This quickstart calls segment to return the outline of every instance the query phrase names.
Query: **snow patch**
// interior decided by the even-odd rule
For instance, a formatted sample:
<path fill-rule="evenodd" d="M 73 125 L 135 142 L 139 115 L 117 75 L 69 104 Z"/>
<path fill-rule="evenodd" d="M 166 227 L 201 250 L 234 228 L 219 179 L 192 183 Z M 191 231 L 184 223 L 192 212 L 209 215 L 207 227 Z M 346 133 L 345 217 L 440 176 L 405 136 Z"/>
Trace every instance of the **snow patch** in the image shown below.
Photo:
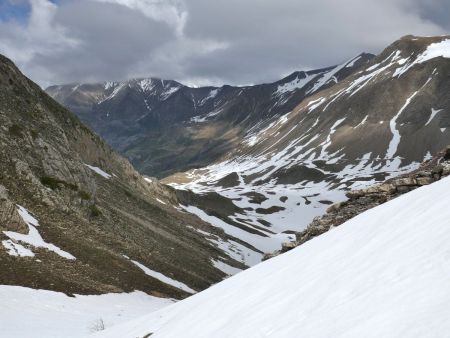
<path fill-rule="evenodd" d="M 213 266 L 230 276 L 233 275 L 234 275 L 242 271 L 242 270 L 231 266 L 221 261 L 216 260 L 212 260 Z"/>
<path fill-rule="evenodd" d="M 361 59 L 361 56 L 358 56 L 348 62 L 346 66 L 345 67 L 345 68 L 349 68 L 353 67 L 358 60 Z"/>
<path fill-rule="evenodd" d="M 362 121 L 357 125 L 354 127 L 353 128 L 355 129 L 365 124 L 368 118 L 368 115 L 366 115 Z"/>
<path fill-rule="evenodd" d="M 25 247 L 18 243 L 16 243 L 11 240 L 4 240 L 3 239 L 2 244 L 5 248 L 10 256 L 25 257 L 33 257 L 35 256 L 33 252 Z"/>
<path fill-rule="evenodd" d="M 200 106 L 204 105 L 207 101 L 212 99 L 216 97 L 220 90 L 220 88 L 215 88 L 217 89 L 212 89 L 206 97 L 200 101 L 199 106 Z"/>
<path fill-rule="evenodd" d="M 97 167 L 86 164 L 84 165 L 88 167 L 88 168 L 92 170 L 99 175 L 107 179 L 110 179 L 112 176 L 101 169 Z"/>
<path fill-rule="evenodd" d="M 134 260 L 129 260 L 141 269 L 146 274 L 164 283 L 189 293 L 196 293 L 196 291 L 192 289 L 185 284 L 168 277 L 161 273 L 150 269 L 142 264 Z"/>
<path fill-rule="evenodd" d="M 396 122 L 399 117 L 401 114 L 411 102 L 413 98 L 417 95 L 418 91 L 416 91 L 407 99 L 405 103 L 394 117 L 391 119 L 390 124 L 390 129 L 393 135 L 393 137 L 390 142 L 388 148 L 386 155 L 386 159 L 393 159 L 398 147 L 401 138 L 400 133 L 397 129 L 396 126 Z"/>
<path fill-rule="evenodd" d="M 439 112 L 443 110 L 444 109 L 435 110 L 433 107 L 431 113 L 429 120 L 426 122 L 425 126 L 427 126 L 434 118 Z"/>
<path fill-rule="evenodd" d="M 50 243 L 45 242 L 39 233 L 36 227 L 40 226 L 38 222 L 24 207 L 17 205 L 17 210 L 19 214 L 23 220 L 27 225 L 29 229 L 28 235 L 23 234 L 15 232 L 9 231 L 3 231 L 4 234 L 12 240 L 25 243 L 38 248 L 44 248 L 54 252 L 65 259 L 73 260 L 77 259 L 69 253 Z M 8 253 L 15 256 L 30 256 L 35 254 L 30 250 L 25 248 L 21 245 L 11 244 L 12 242 L 5 241 L 7 243 L 1 242 L 9 250 Z"/>
<path fill-rule="evenodd" d="M 402 63 L 399 62 L 400 65 L 404 66 L 397 69 L 394 74 L 394 77 L 403 75 L 405 73 L 410 69 L 417 64 L 423 63 L 435 58 L 439 57 L 450 58 L 450 39 L 439 42 L 430 44 L 424 52 L 417 57 L 411 62 L 410 58 L 404 59 Z"/>
<path fill-rule="evenodd" d="M 138 82 L 138 86 L 140 87 L 143 92 L 150 92 L 155 86 L 156 85 L 151 78 L 147 78 L 149 79 L 143 79 Z M 147 107 L 148 109 L 148 104 Z"/>
<path fill-rule="evenodd" d="M 166 203 L 158 198 L 156 198 L 157 201 L 162 204 L 166 205 Z"/>
<path fill-rule="evenodd" d="M 304 77 L 300 77 L 298 74 L 295 79 L 289 82 L 282 84 L 278 85 L 277 89 L 274 94 L 276 96 L 280 96 L 287 93 L 303 88 L 306 85 L 313 79 L 319 75 L 320 74 L 313 74 L 303 73 Z"/>

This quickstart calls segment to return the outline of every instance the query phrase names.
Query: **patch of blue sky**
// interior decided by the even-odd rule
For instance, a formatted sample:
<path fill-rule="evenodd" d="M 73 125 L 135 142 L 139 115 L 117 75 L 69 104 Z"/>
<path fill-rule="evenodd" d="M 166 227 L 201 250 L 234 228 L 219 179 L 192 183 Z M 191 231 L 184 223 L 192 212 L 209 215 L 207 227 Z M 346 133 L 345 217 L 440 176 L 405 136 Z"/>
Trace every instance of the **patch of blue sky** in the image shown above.
<path fill-rule="evenodd" d="M 31 7 L 28 1 L 1 0 L 0 1 L 0 21 L 6 22 L 7 21 L 16 21 L 24 23 L 26 22 L 29 16 L 31 9 Z"/>

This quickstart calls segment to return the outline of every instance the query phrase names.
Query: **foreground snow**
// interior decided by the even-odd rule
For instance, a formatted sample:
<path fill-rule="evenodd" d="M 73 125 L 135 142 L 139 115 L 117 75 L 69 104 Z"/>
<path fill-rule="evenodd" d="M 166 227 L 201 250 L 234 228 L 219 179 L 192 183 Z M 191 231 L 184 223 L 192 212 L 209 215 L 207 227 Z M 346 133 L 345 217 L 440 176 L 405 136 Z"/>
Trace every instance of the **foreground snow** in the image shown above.
<path fill-rule="evenodd" d="M 69 297 L 62 293 L 43 290 L 36 290 L 22 287 L 1 285 L 0 290 L 0 337 L 11 338 L 11 337 L 24 338 L 34 337 L 39 338 L 76 338 L 87 337 L 104 327 L 109 328 L 114 325 L 162 308 L 163 307 L 172 304 L 172 300 L 153 297 L 141 292 L 136 292 L 128 294 L 108 294 L 97 296 L 83 296 Z"/>
<path fill-rule="evenodd" d="M 331 231 L 285 254 L 260 264 L 187 299 L 159 311 L 99 333 L 97 337 L 121 338 L 138 337 L 153 333 L 152 338 L 174 337 L 213 338 L 290 337 L 445 337 L 450 331 L 450 285 L 448 277 L 450 272 L 450 178 L 446 178 L 432 185 L 421 188 L 362 214 Z"/>

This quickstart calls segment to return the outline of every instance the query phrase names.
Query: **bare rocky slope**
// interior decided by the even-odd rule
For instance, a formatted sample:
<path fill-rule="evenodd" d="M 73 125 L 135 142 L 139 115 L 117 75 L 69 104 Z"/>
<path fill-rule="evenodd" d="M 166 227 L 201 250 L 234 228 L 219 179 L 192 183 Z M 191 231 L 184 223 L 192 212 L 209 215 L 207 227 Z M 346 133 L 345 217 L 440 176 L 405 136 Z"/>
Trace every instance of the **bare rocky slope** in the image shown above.
<path fill-rule="evenodd" d="M 174 81 L 151 78 L 138 79 L 122 82 L 109 82 L 93 84 L 74 84 L 48 87 L 46 91 L 59 102 L 78 115 L 80 119 L 94 130 L 118 151 L 127 157 L 140 172 L 151 176 L 164 177 L 175 172 L 205 166 L 220 158 L 238 146 L 249 129 L 257 130 L 270 120 L 288 113 L 305 98 L 344 79 L 367 63 L 374 55 L 364 53 L 340 65 L 316 70 L 295 72 L 281 80 L 273 83 L 240 87 L 231 86 L 191 88 Z"/>
<path fill-rule="evenodd" d="M 194 216 L 176 209 L 177 197 L 173 189 L 145 179 L 135 171 L 128 161 L 118 155 L 75 116 L 52 99 L 35 84 L 23 76 L 10 60 L 0 55 L 0 284 L 16 285 L 74 293 L 99 293 L 141 290 L 151 294 L 181 298 L 197 290 L 201 290 L 225 278 L 231 269 L 244 267 L 241 263 L 223 254 L 216 243 L 229 238 L 220 230 Z M 201 231 L 207 231 L 217 242 L 208 241 Z M 159 272 L 175 282 L 169 283 L 153 272 Z"/>

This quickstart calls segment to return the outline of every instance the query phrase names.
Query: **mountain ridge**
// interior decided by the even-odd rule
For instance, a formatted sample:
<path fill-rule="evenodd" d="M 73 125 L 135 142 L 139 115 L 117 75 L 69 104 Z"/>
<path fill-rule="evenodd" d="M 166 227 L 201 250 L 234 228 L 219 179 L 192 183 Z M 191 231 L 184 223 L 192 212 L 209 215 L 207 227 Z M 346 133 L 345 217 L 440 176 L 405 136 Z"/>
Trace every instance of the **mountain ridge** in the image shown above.
<path fill-rule="evenodd" d="M 193 167 L 199 167 L 219 158 L 235 147 L 240 141 L 242 132 L 253 124 L 267 120 L 277 115 L 285 114 L 306 96 L 343 78 L 374 56 L 363 53 L 340 65 L 309 71 L 297 71 L 275 82 L 251 86 L 232 86 L 191 88 L 171 80 L 135 79 L 127 81 L 48 87 L 47 92 L 54 98 L 74 112 L 117 150 L 126 156 L 142 173 L 152 176 L 164 177 L 171 173 Z"/>
<path fill-rule="evenodd" d="M 345 200 L 347 190 L 361 189 L 413 170 L 450 143 L 450 104 L 449 90 L 450 48 L 445 47 L 450 37 L 425 38 L 407 37 L 394 43 L 360 70 L 342 81 L 307 98 L 288 114 L 273 120 L 268 126 L 260 130 L 248 130 L 240 146 L 227 154 L 224 159 L 214 162 L 208 166 L 165 178 L 162 182 L 182 190 L 190 190 L 199 195 L 220 195 L 217 199 L 226 197 L 236 206 L 232 211 L 226 210 L 218 205 L 202 205 L 202 201 L 191 201 L 187 208 L 201 217 L 224 227 L 222 220 L 229 225 L 228 231 L 245 226 L 249 237 L 260 238 L 249 229 L 256 229 L 276 241 L 282 236 L 302 231 L 316 217 L 322 215 L 331 204 Z M 267 252 L 267 247 L 260 243 L 260 250 Z M 434 49 L 442 51 L 430 54 Z M 448 56 L 439 57 L 439 53 Z"/>

